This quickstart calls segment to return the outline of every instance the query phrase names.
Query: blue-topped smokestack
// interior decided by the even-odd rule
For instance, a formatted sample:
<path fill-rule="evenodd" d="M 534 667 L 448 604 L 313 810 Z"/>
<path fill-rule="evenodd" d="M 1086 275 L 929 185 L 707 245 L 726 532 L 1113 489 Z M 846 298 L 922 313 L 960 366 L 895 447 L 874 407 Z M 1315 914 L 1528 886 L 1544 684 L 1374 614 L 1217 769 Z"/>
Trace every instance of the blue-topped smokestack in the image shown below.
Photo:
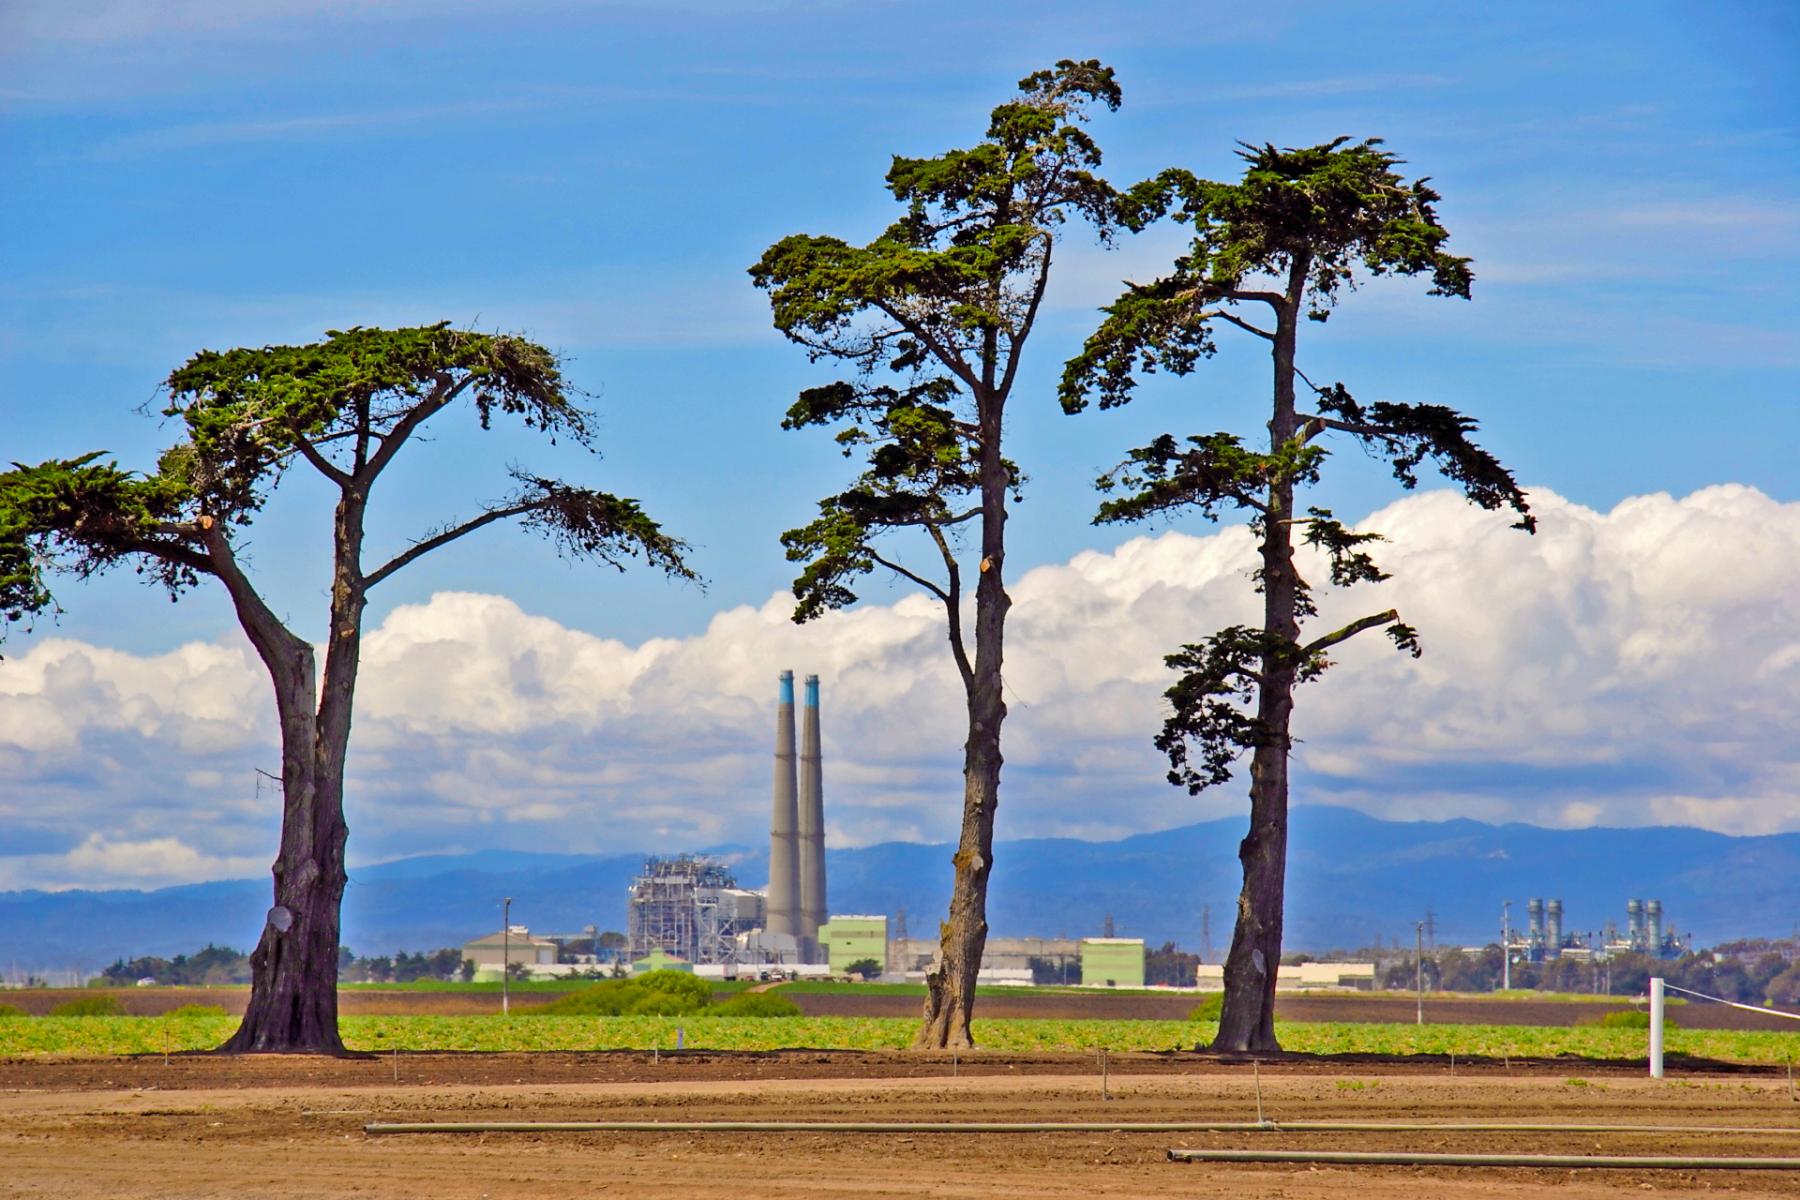
<path fill-rule="evenodd" d="M 818 930 L 827 920 L 819 694 L 819 676 L 809 674 L 805 680 L 805 697 L 801 727 L 798 813 L 800 925 L 799 933 L 809 961 L 822 961 L 818 948 Z"/>
<path fill-rule="evenodd" d="M 793 672 L 785 669 L 780 675 L 771 817 L 770 868 L 765 929 L 769 933 L 800 937 L 800 897 L 797 834 L 798 817 Z"/>

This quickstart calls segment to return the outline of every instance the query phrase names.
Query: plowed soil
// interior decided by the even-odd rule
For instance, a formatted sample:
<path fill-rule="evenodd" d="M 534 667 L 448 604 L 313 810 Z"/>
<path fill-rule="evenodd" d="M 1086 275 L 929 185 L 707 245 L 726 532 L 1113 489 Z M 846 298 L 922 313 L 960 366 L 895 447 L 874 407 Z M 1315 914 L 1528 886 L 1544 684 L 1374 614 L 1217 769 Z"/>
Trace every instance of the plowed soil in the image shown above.
<path fill-rule="evenodd" d="M 1171 1146 L 1207 1147 L 1800 1157 L 1800 1110 L 1785 1076 L 1695 1074 L 1654 1083 L 1622 1068 L 1520 1067 L 1284 1061 L 1254 1066 L 1195 1055 L 1114 1056 L 1104 1086 L 1095 1060 L 1081 1056 L 965 1057 L 809 1053 L 757 1055 L 413 1055 L 375 1060 L 163 1058 L 0 1063 L 0 1195 L 59 1197 L 578 1197 L 899 1197 L 1284 1196 L 1312 1200 L 1349 1195 L 1614 1197 L 1621 1192 L 1733 1190 L 1742 1195 L 1800 1196 L 1800 1172 L 1197 1165 L 1167 1161 Z M 1753 1133 L 1288 1132 L 947 1134 L 647 1132 L 368 1136 L 369 1121 L 659 1120 L 1252 1121 L 1262 1112 L 1274 1121 L 1619 1123 L 1753 1128 Z"/>

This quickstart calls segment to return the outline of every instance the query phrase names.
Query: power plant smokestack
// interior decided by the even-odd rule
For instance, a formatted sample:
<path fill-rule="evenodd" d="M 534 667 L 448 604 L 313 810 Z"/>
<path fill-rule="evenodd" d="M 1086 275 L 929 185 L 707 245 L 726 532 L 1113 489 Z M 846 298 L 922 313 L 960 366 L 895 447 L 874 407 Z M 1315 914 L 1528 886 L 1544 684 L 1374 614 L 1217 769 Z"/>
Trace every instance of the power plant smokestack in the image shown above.
<path fill-rule="evenodd" d="M 1628 923 L 1627 940 L 1632 950 L 1642 950 L 1644 946 L 1644 938 L 1642 933 L 1643 905 L 1639 899 L 1628 899 L 1627 904 Z"/>
<path fill-rule="evenodd" d="M 1560 899 L 1552 899 L 1546 904 L 1547 936 L 1547 957 L 1554 958 L 1559 957 L 1563 943 L 1562 921 L 1563 913 L 1563 906 Z"/>
<path fill-rule="evenodd" d="M 1543 903 L 1541 898 L 1529 898 L 1528 903 L 1528 944 L 1531 955 L 1535 958 L 1542 958 L 1544 938 L 1543 931 Z"/>
<path fill-rule="evenodd" d="M 818 930 L 828 920 L 827 911 L 820 734 L 819 676 L 809 674 L 805 679 L 800 748 L 798 825 L 799 847 L 799 933 L 809 950 L 808 958 L 818 961 Z"/>
<path fill-rule="evenodd" d="M 1662 904 L 1660 900 L 1648 900 L 1645 906 L 1648 938 L 1647 952 L 1653 956 L 1660 956 L 1663 948 L 1663 923 Z"/>
<path fill-rule="evenodd" d="M 800 888 L 797 836 L 798 813 L 796 775 L 793 671 L 785 670 L 780 673 L 780 688 L 777 719 L 769 865 L 770 873 L 764 929 L 769 933 L 801 937 Z"/>

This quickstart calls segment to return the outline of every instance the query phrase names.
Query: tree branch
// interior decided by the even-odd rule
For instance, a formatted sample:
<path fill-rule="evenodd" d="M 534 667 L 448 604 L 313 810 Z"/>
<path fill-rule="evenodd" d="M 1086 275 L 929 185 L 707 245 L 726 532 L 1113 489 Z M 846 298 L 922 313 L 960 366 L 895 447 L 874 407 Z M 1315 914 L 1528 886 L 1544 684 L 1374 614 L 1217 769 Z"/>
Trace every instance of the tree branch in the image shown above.
<path fill-rule="evenodd" d="M 871 301 L 878 308 L 900 324 L 903 330 L 920 340 L 940 362 L 973 391 L 980 391 L 980 381 L 962 357 L 953 353 L 919 322 L 903 314 L 885 301 Z"/>
<path fill-rule="evenodd" d="M 332 482 L 342 488 L 349 487 L 353 482 L 353 477 L 328 460 L 311 440 L 297 430 L 291 430 L 296 447 L 312 466 Z"/>
<path fill-rule="evenodd" d="M 1043 256 L 1027 311 L 1017 330 L 1009 338 L 1010 347 L 1007 366 L 999 390 L 1004 394 L 1009 392 L 1014 380 L 1019 359 L 1018 349 L 1027 339 L 1032 329 L 1043 297 L 1047 287 L 1047 278 L 1050 267 L 1053 243 L 1049 236 L 1045 235 Z"/>
<path fill-rule="evenodd" d="M 1228 311 L 1216 309 L 1213 313 L 1201 314 L 1205 316 L 1216 316 L 1229 322 L 1248 332 L 1271 342 L 1275 340 L 1275 334 L 1265 330 L 1248 322 Z"/>
<path fill-rule="evenodd" d="M 974 675 L 962 634 L 960 600 L 961 593 L 960 568 L 941 531 L 937 526 L 928 526 L 928 530 L 942 557 L 947 569 L 949 584 L 948 592 L 943 598 L 947 614 L 948 640 L 966 691 L 973 691 Z"/>
<path fill-rule="evenodd" d="M 944 589 L 934 582 L 913 572 L 902 566 L 883 557 L 871 549 L 867 549 L 868 556 L 878 564 L 914 582 L 944 601 L 948 602 L 948 594 Z"/>
<path fill-rule="evenodd" d="M 548 497 L 539 497 L 532 500 L 488 511 L 477 517 L 417 543 L 365 577 L 364 591 L 371 588 L 418 558 L 465 535 L 494 522 L 538 509 L 548 503 Z"/>
<path fill-rule="evenodd" d="M 1301 648 L 1302 658 L 1308 657 L 1348 640 L 1366 630 L 1398 622 L 1399 616 L 1397 610 L 1390 610 L 1364 617 L 1338 630 L 1320 637 Z"/>
<path fill-rule="evenodd" d="M 1243 290 L 1232 288 L 1221 288 L 1220 291 L 1223 296 L 1236 301 L 1259 301 L 1279 310 L 1288 302 L 1287 297 L 1279 293 Z"/>
<path fill-rule="evenodd" d="M 371 481 L 381 473 L 414 431 L 427 420 L 445 407 L 472 384 L 478 377 L 472 372 L 459 381 L 453 381 L 451 376 L 446 372 L 439 374 L 436 387 L 432 393 L 409 410 L 386 435 L 380 436 L 381 444 L 358 476 L 366 482 Z"/>

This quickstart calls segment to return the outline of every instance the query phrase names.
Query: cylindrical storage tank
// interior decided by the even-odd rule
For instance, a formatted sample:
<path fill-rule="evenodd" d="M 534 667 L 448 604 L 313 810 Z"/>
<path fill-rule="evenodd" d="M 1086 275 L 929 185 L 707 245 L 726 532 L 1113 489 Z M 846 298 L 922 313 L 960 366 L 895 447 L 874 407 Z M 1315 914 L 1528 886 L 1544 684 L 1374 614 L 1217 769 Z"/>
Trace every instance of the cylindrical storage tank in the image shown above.
<path fill-rule="evenodd" d="M 798 936 L 800 915 L 798 843 L 797 834 L 798 814 L 793 671 L 787 670 L 780 673 L 771 817 L 770 870 L 765 928 L 768 933 Z"/>
<path fill-rule="evenodd" d="M 1648 941 L 1647 952 L 1655 957 L 1662 954 L 1664 937 L 1662 904 L 1660 900 L 1649 900 L 1645 907 Z"/>
<path fill-rule="evenodd" d="M 1546 920 L 1547 924 L 1546 939 L 1546 956 L 1552 958 L 1559 957 L 1563 943 L 1563 933 L 1562 929 L 1563 907 L 1561 899 L 1551 899 L 1546 906 Z"/>

